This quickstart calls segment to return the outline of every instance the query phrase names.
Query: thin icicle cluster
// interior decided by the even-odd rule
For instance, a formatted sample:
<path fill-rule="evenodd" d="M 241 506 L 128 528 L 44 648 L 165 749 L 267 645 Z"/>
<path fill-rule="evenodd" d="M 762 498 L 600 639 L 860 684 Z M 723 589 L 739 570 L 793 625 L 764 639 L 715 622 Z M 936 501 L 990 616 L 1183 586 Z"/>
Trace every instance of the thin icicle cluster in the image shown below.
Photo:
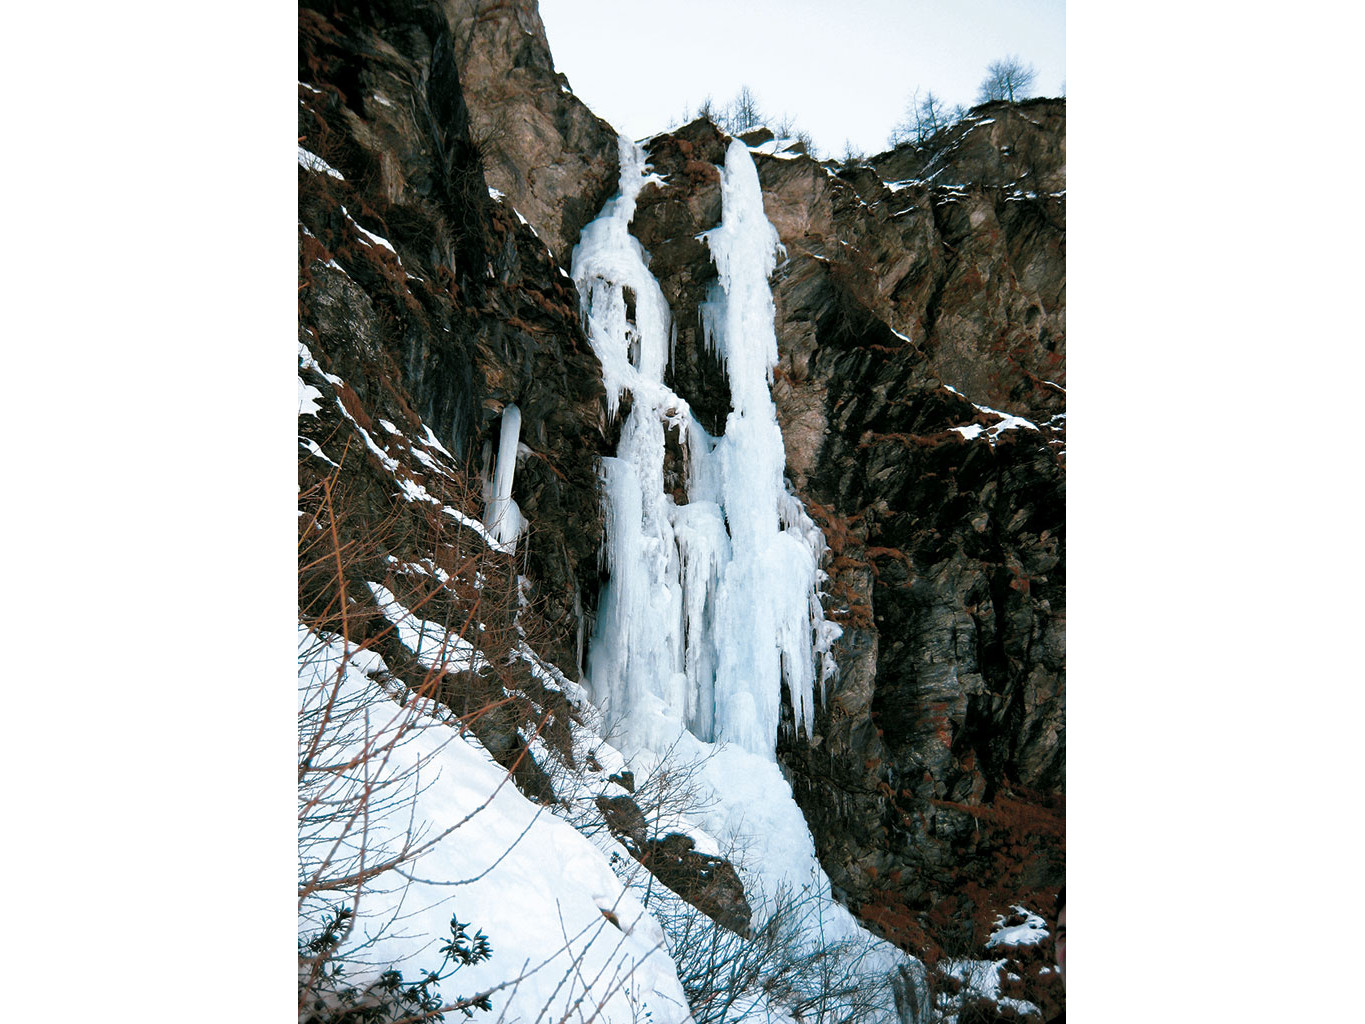
<path fill-rule="evenodd" d="M 602 460 L 602 480 L 606 518 L 605 567 L 609 574 L 588 659 L 588 673 L 597 701 L 611 718 L 627 721 L 634 743 L 657 749 L 672 721 L 706 741 L 722 740 L 770 759 L 774 758 L 783 680 L 807 732 L 812 730 L 814 683 L 830 664 L 826 654 L 839 628 L 823 620 L 818 595 L 823 538 L 784 484 L 784 447 L 769 387 L 777 350 L 769 277 L 775 266 L 777 235 L 764 214 L 756 169 L 742 142 L 730 146 L 722 185 L 723 223 L 705 236 L 720 275 L 703 309 L 705 335 L 727 367 L 733 406 L 722 437 L 713 438 L 698 424 L 686 402 L 662 383 L 671 341 L 671 312 L 647 264 L 648 255 L 628 230 L 639 192 L 650 179 L 642 148 L 621 140 L 621 192 L 586 229 L 574 254 L 573 275 L 581 293 L 589 338 L 600 360 L 612 416 L 628 390 L 632 399 L 615 457 Z M 665 432 L 675 428 L 688 457 L 687 502 L 680 505 L 664 489 Z"/>

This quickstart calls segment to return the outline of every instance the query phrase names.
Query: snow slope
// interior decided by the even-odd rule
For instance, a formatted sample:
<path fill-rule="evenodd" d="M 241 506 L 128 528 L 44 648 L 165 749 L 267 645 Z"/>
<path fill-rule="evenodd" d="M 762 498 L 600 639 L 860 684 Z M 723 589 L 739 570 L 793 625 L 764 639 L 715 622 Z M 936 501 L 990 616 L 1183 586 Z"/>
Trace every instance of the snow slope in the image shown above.
<path fill-rule="evenodd" d="M 352 984 L 393 965 L 411 981 L 442 960 L 436 950 L 454 915 L 487 935 L 494 953 L 489 960 L 463 968 L 441 987 L 445 1000 L 492 989 L 493 1020 L 629 1022 L 645 1018 L 664 1024 L 685 1024 L 690 1015 L 659 925 L 617 879 L 604 854 L 571 826 L 523 797 L 473 736 L 433 717 L 434 703 L 416 697 L 388 676 L 382 659 L 371 652 L 347 648 L 341 639 L 299 628 L 300 743 L 309 742 L 329 705 L 334 711 L 322 727 L 323 749 L 300 792 L 301 812 L 310 822 L 300 853 L 301 882 L 321 866 L 325 875 L 350 874 L 364 845 L 366 863 L 411 852 L 411 858 L 365 883 L 357 901 L 358 924 L 346 947 Z M 300 929 L 315 930 L 329 907 L 352 900 L 354 889 L 311 895 L 304 903 Z M 369 819 L 350 818 L 360 786 L 372 786 Z"/>

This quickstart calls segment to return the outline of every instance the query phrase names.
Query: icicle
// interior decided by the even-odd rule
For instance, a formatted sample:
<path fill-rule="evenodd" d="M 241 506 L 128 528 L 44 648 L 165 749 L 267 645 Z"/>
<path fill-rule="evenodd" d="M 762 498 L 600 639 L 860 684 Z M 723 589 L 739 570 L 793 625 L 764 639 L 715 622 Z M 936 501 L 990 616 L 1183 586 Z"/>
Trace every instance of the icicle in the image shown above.
<path fill-rule="evenodd" d="M 521 422 L 520 410 L 516 405 L 510 403 L 504 407 L 501 419 L 500 437 L 492 488 L 487 497 L 484 522 L 497 541 L 511 551 L 515 550 L 516 541 L 524 526 L 524 520 L 518 505 L 511 497 L 515 472 Z"/>
<path fill-rule="evenodd" d="M 659 179 L 647 173 L 643 149 L 623 138 L 619 142 L 621 192 L 606 204 L 601 215 L 585 227 L 572 255 L 573 277 L 578 286 L 583 305 L 583 317 L 592 346 L 601 361 L 610 415 L 614 418 L 623 391 L 631 390 L 637 403 L 643 398 L 653 406 L 661 406 L 668 396 L 680 401 L 661 385 L 668 356 L 671 319 L 667 302 L 647 266 L 646 252 L 628 230 L 639 192 L 647 181 Z M 635 319 L 630 320 L 626 290 L 633 297 Z"/>

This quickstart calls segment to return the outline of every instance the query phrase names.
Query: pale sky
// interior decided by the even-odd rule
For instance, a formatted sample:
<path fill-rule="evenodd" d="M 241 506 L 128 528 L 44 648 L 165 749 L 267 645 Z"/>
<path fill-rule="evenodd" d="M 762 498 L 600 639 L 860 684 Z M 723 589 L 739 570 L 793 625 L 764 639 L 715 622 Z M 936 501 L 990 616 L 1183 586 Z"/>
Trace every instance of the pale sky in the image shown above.
<path fill-rule="evenodd" d="M 826 155 L 842 153 L 846 139 L 868 155 L 883 150 L 891 127 L 902 117 L 914 88 L 932 90 L 949 105 L 972 106 L 988 62 L 1012 54 L 1037 69 L 1033 95 L 1060 96 L 1065 80 L 1065 0 L 841 0 L 692 0 L 686 3 L 645 0 L 539 0 L 557 70 L 567 75 L 575 93 L 620 132 L 636 139 L 658 133 L 709 95 L 721 106 L 748 84 L 766 113 L 792 115 Z"/>

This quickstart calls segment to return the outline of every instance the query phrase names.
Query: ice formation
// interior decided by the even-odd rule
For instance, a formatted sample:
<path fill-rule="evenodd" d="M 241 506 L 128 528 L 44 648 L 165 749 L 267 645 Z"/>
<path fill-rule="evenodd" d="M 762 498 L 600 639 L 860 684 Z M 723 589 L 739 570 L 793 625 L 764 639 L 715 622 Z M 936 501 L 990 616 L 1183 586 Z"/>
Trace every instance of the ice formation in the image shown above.
<path fill-rule="evenodd" d="M 671 311 L 648 267 L 648 254 L 628 230 L 640 192 L 651 176 L 642 147 L 622 139 L 620 192 L 583 231 L 572 262 L 587 334 L 601 362 L 611 416 L 627 406 L 615 456 L 601 460 L 605 531 L 602 559 L 608 573 L 587 658 L 587 680 L 610 737 L 642 778 L 669 761 L 690 766 L 702 791 L 689 834 L 734 860 L 749 892 L 763 900 L 811 899 L 805 922 L 812 943 L 856 942 L 864 949 L 862 965 L 869 978 L 887 978 L 913 961 L 868 933 L 833 898 L 805 820 L 776 762 L 782 683 L 786 683 L 797 722 L 812 732 L 815 684 L 833 671 L 829 649 L 841 630 L 823 617 L 819 597 L 824 537 L 784 482 L 785 452 L 770 389 L 777 351 L 770 278 L 779 240 L 764 213 L 756 167 L 742 141 L 730 144 L 722 177 L 722 224 L 704 235 L 718 273 L 701 313 L 705 338 L 724 364 L 733 402 L 722 436 L 712 438 L 664 381 L 672 334 Z M 665 489 L 665 441 L 672 430 L 686 461 L 685 501 Z"/>
<path fill-rule="evenodd" d="M 485 525 L 498 543 L 514 551 L 516 540 L 522 529 L 524 522 L 519 506 L 511 497 L 520 435 L 521 417 L 518 406 L 509 403 L 503 410 L 495 472 L 485 511 Z"/>
<path fill-rule="evenodd" d="M 663 383 L 672 330 L 669 306 L 648 268 L 648 255 L 628 230 L 640 190 L 651 180 L 641 147 L 621 142 L 621 192 L 585 230 L 574 254 L 573 275 L 583 297 L 585 325 L 603 369 L 610 413 L 615 416 L 628 392 L 631 399 L 615 457 L 603 459 L 602 476 L 607 532 L 603 556 L 608 575 L 587 665 L 596 700 L 613 720 L 675 719 L 703 742 L 722 741 L 774 760 L 783 681 L 799 722 L 812 731 L 814 686 L 831 664 L 826 654 L 839 628 L 824 620 L 818 596 L 823 538 L 783 482 L 785 452 L 769 388 L 777 351 L 769 277 L 775 266 L 778 237 L 764 214 L 756 168 L 743 143 L 730 145 L 722 182 L 722 224 L 705 235 L 719 276 L 702 311 L 705 339 L 725 364 L 733 403 L 722 437 L 710 437 L 693 416 L 686 402 Z M 674 430 L 687 458 L 686 502 L 680 504 L 664 488 L 665 432 Z M 639 745 L 660 749 L 640 734 Z"/>

